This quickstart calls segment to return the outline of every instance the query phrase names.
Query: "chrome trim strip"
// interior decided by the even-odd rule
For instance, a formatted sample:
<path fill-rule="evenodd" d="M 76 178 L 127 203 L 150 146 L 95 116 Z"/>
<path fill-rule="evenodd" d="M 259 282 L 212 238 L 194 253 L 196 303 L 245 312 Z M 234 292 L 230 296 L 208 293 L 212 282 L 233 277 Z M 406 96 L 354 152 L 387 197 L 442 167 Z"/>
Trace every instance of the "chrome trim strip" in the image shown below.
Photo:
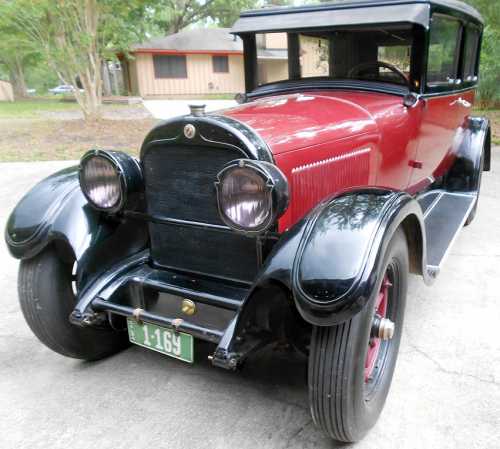
<path fill-rule="evenodd" d="M 371 152 L 371 147 L 367 147 L 361 149 L 355 150 L 349 153 L 344 154 L 326 159 L 303 165 L 296 167 L 292 169 L 292 174 L 293 174 L 320 166 L 327 164 L 336 162 L 358 156 L 364 154 Z"/>

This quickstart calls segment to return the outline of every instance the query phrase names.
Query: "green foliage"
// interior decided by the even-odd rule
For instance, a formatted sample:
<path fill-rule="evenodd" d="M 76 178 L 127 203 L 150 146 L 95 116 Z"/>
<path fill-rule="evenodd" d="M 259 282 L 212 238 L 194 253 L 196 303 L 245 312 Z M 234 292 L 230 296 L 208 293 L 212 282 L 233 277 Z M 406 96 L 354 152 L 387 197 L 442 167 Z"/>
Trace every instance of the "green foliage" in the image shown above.
<path fill-rule="evenodd" d="M 158 29 L 158 34 L 162 35 L 175 33 L 192 24 L 199 22 L 207 22 L 223 27 L 230 27 L 237 19 L 241 10 L 252 8 L 257 6 L 257 0 L 157 0 L 151 2 L 152 21 Z"/>
<path fill-rule="evenodd" d="M 63 83 L 83 87 L 83 93 L 77 90 L 74 94 L 86 117 L 91 120 L 99 119 L 102 99 L 101 64 L 105 60 L 115 58 L 118 51 L 127 49 L 131 43 L 139 41 L 146 32 L 148 21 L 144 20 L 151 2 L 147 0 L 133 0 L 126 2 L 119 0 L 5 0 L 2 7 L 2 16 L 5 23 L 34 51 L 44 56 L 44 61 Z"/>
<path fill-rule="evenodd" d="M 477 8 L 484 18 L 486 26 L 484 31 L 480 67 L 480 74 L 479 97 L 480 102 L 483 107 L 494 107 L 500 105 L 500 2 L 497 0 L 466 0 L 468 3 Z"/>

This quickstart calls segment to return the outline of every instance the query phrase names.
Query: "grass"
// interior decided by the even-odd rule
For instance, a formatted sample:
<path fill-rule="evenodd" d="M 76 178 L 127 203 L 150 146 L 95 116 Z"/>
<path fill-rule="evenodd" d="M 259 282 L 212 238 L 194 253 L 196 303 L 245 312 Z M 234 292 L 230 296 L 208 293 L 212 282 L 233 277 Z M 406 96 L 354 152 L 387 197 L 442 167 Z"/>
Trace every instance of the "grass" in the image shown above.
<path fill-rule="evenodd" d="M 49 97 L 40 97 L 12 102 L 0 102 L 0 119 L 30 119 L 43 118 L 44 114 L 65 112 L 80 111 L 78 104 L 70 97 L 57 96 L 53 98 Z M 125 104 L 103 104 L 103 111 L 124 108 L 129 106 Z"/>
<path fill-rule="evenodd" d="M 120 150 L 137 155 L 145 135 L 157 122 L 153 119 L 138 119 L 134 120 L 103 120 L 97 123 L 89 124 L 81 120 L 0 120 L 0 162 L 27 161 L 67 160 L 79 159 L 87 151 L 92 148 L 102 148 Z"/>
<path fill-rule="evenodd" d="M 79 106 L 74 102 L 66 101 L 62 101 L 58 99 L 31 99 L 29 100 L 11 102 L 0 102 L 0 119 L 39 118 L 41 113 L 46 112 L 69 111 L 79 110 Z"/>
<path fill-rule="evenodd" d="M 486 116 L 490 121 L 492 132 L 492 144 L 496 145 L 500 145 L 500 109 L 476 109 L 474 112 L 475 115 Z"/>

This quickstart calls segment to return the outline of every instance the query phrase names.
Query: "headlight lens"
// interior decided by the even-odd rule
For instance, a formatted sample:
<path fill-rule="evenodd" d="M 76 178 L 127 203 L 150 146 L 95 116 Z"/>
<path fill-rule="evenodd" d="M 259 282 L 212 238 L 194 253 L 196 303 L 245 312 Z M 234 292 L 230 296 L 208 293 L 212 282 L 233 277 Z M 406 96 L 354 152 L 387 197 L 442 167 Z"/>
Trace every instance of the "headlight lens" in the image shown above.
<path fill-rule="evenodd" d="M 94 208 L 111 213 L 115 213 L 124 207 L 132 208 L 136 205 L 144 186 L 139 163 L 131 156 L 119 151 L 97 150 L 91 150 L 82 157 L 80 164 L 80 185 L 82 191 L 89 202 Z"/>
<path fill-rule="evenodd" d="M 101 209 L 112 209 L 118 205 L 122 196 L 120 178 L 114 165 L 108 160 L 100 156 L 94 156 L 83 163 L 82 168 L 81 177 L 82 185 L 89 200 L 96 206 Z"/>
<path fill-rule="evenodd" d="M 239 231 L 257 233 L 266 230 L 284 211 L 288 204 L 288 185 L 284 176 L 275 165 L 264 162 L 245 160 L 236 160 L 228 164 L 218 175 L 216 184 L 218 197 L 219 210 L 223 221 L 232 228 Z"/>
<path fill-rule="evenodd" d="M 250 230 L 257 229 L 265 223 L 271 212 L 272 201 L 271 197 L 270 190 L 266 185 L 266 181 L 259 173 L 252 169 L 248 168 L 235 168 L 222 177 L 221 182 L 221 202 L 220 206 L 222 214 L 233 223 L 239 227 Z"/>

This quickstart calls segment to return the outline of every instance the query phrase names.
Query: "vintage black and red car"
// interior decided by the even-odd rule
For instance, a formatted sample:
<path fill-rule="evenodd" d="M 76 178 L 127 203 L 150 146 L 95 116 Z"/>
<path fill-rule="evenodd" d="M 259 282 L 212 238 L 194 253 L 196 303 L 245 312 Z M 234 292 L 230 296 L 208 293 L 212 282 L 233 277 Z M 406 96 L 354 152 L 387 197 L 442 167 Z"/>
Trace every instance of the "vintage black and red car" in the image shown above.
<path fill-rule="evenodd" d="M 190 114 L 160 123 L 145 138 L 138 160 L 122 152 L 94 150 L 84 155 L 79 166 L 60 171 L 38 184 L 21 200 L 9 219 L 5 236 L 11 254 L 20 260 L 19 295 L 24 316 L 36 336 L 51 349 L 67 356 L 94 361 L 126 347 L 129 341 L 192 363 L 194 346 L 200 339 L 214 344 L 209 359 L 217 368 L 236 369 L 255 351 L 269 344 L 286 342 L 307 356 L 310 406 L 315 423 L 334 439 L 351 442 L 361 439 L 377 420 L 388 393 L 400 343 L 409 274 L 414 273 L 430 284 L 436 277 L 456 235 L 476 215 L 482 172 L 490 169 L 490 129 L 487 119 L 470 116 L 476 89 L 483 22 L 474 8 L 454 0 L 359 0 L 290 8 L 264 9 L 243 13 L 231 32 L 243 39 L 246 90 L 236 107 L 209 114 L 201 107 L 193 107 Z"/>

